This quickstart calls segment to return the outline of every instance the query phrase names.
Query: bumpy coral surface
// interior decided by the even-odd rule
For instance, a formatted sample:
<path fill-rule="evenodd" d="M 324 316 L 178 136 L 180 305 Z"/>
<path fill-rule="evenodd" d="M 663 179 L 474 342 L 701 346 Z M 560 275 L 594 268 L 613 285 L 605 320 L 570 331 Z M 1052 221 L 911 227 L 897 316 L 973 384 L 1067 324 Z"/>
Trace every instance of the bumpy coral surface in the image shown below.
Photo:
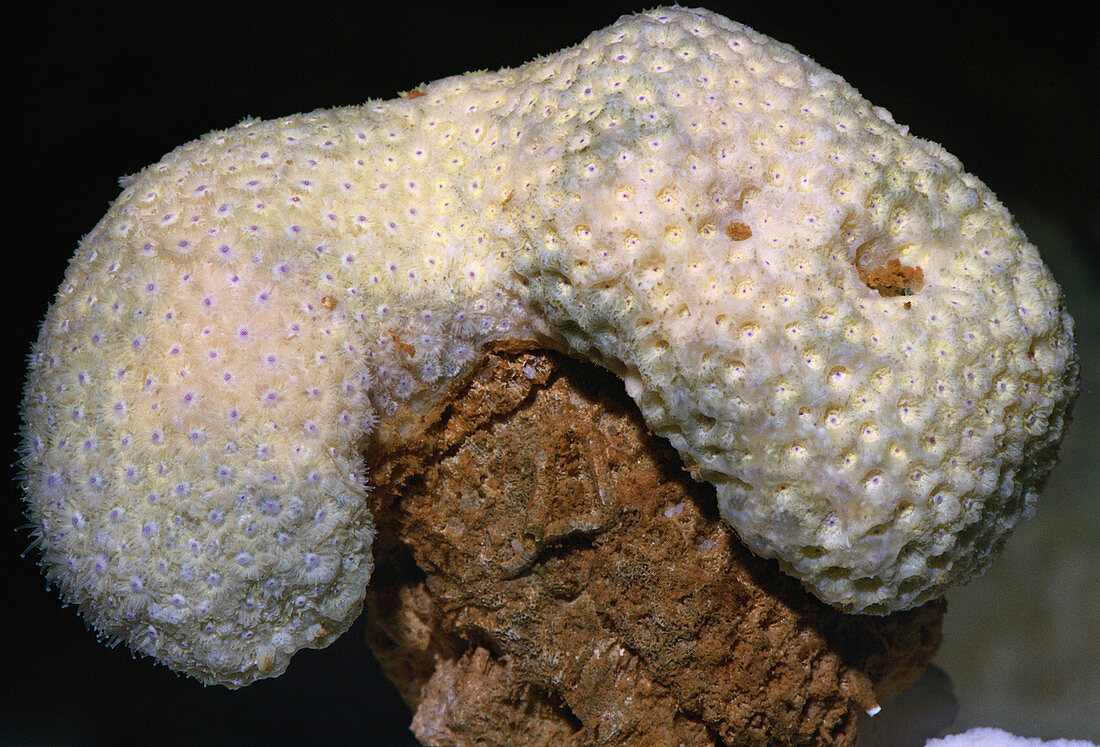
<path fill-rule="evenodd" d="M 977 573 L 1033 502 L 1054 458 L 1076 381 L 1071 321 L 1048 269 L 993 195 L 938 146 L 912 137 L 842 81 L 788 47 L 706 11 L 660 9 L 597 32 L 580 45 L 516 69 L 443 79 L 401 99 L 241 125 L 183 146 L 136 176 L 78 250 L 33 351 L 24 405 L 26 495 L 47 575 L 99 630 L 202 680 L 236 686 L 281 672 L 296 649 L 327 644 L 357 615 L 371 568 L 372 521 L 365 508 L 362 448 L 386 449 L 410 437 L 478 360 L 485 342 L 504 339 L 565 347 L 621 374 L 650 427 L 671 442 L 697 477 L 716 484 L 722 514 L 754 552 L 777 559 L 819 597 L 847 610 L 882 612 L 910 607 Z M 860 278 L 897 277 L 890 294 Z"/>

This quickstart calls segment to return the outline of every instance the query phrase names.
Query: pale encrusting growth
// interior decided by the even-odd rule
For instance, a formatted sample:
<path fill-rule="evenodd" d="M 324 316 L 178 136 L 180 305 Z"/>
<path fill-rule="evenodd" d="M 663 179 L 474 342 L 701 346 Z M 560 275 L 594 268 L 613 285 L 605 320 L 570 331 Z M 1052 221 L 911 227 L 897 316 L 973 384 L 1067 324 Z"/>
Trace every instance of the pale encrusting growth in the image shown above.
<path fill-rule="evenodd" d="M 99 630 L 206 682 L 237 686 L 281 672 L 296 649 L 326 644 L 353 622 L 372 568 L 362 448 L 389 448 L 410 436 L 496 339 L 563 346 L 619 372 L 652 429 L 670 440 L 697 476 L 716 485 L 723 515 L 755 552 L 776 558 L 821 598 L 845 610 L 883 612 L 911 607 L 980 571 L 1009 530 L 1029 511 L 1054 458 L 1076 382 L 1071 323 L 1050 273 L 992 194 L 937 145 L 915 139 L 835 76 L 783 45 L 705 11 L 661 9 L 623 20 L 573 48 L 513 70 L 445 78 L 403 99 L 242 125 L 183 146 L 135 177 L 78 251 L 34 350 L 24 406 L 26 495 L 47 575 Z M 896 296 L 862 281 L 885 267 L 905 279 Z"/>

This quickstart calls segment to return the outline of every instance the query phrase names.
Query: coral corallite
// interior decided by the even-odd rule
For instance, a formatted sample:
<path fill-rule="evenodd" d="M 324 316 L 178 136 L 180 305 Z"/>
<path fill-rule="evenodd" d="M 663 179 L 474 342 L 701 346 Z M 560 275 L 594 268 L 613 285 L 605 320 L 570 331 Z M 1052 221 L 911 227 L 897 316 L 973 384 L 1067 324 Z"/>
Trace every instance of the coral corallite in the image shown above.
<path fill-rule="evenodd" d="M 991 192 L 937 145 L 915 138 L 837 77 L 788 47 L 706 11 L 659 9 L 596 32 L 580 45 L 516 69 L 446 78 L 397 100 L 242 124 L 186 144 L 132 178 L 74 257 L 33 350 L 24 403 L 24 489 L 46 575 L 99 631 L 202 681 L 235 687 L 282 672 L 296 649 L 324 646 L 354 621 L 372 568 L 363 450 L 390 448 L 411 437 L 496 340 L 558 347 L 619 373 L 653 431 L 671 441 L 695 476 L 716 486 L 722 515 L 755 553 L 774 558 L 818 597 L 844 610 L 883 613 L 917 605 L 981 571 L 1016 523 L 1030 513 L 1055 456 L 1078 379 L 1070 319 L 1052 274 Z"/>

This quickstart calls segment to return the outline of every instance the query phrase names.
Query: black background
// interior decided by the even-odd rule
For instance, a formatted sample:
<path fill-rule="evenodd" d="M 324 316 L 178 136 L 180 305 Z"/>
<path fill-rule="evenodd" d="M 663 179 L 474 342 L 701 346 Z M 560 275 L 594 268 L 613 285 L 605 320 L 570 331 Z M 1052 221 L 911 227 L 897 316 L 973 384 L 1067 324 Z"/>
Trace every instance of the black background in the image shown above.
<path fill-rule="evenodd" d="M 4 182 L 2 230 L 5 290 L 0 449 L 13 462 L 25 355 L 77 242 L 95 224 L 119 191 L 117 177 L 137 171 L 181 143 L 251 116 L 264 118 L 387 97 L 434 79 L 472 69 L 514 66 L 569 45 L 642 5 L 634 3 L 547 4 L 471 5 L 408 2 L 344 5 L 315 2 L 286 4 L 135 5 L 62 10 L 60 5 L 11 3 L 4 15 Z M 1062 4 L 1029 4 L 1016 9 L 964 3 L 947 4 L 713 3 L 710 7 L 795 47 L 841 75 L 919 136 L 941 142 L 1015 210 L 1026 208 L 1062 225 L 1096 288 L 1100 222 L 1097 40 L 1100 33 L 1096 10 L 1075 14 Z M 105 649 L 71 608 L 61 609 L 55 592 L 47 592 L 32 555 L 19 558 L 28 543 L 13 466 L 3 498 L 0 611 L 0 743 L 124 744 L 129 743 L 414 743 L 406 730 L 410 715 L 371 659 L 358 626 L 326 651 L 298 653 L 286 675 L 236 692 L 202 686 L 130 655 L 126 648 Z"/>

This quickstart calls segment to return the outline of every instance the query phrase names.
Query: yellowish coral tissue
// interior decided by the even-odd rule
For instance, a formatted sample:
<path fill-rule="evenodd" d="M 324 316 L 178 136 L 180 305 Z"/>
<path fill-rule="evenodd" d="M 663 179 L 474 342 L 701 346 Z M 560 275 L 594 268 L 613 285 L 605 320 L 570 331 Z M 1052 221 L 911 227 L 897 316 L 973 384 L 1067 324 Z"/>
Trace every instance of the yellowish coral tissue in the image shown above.
<path fill-rule="evenodd" d="M 77 250 L 33 349 L 23 408 L 25 496 L 46 575 L 100 633 L 203 681 L 235 687 L 282 672 L 297 649 L 324 646 L 346 629 L 360 610 L 372 568 L 363 450 L 389 448 L 409 437 L 495 340 L 566 349 L 618 373 L 653 431 L 671 441 L 695 476 L 715 485 L 722 516 L 755 553 L 774 558 L 819 598 L 845 611 L 883 613 L 915 606 L 981 571 L 1015 525 L 1031 513 L 1060 441 L 1078 378 L 1071 326 L 1059 287 L 1004 207 L 941 146 L 914 137 L 840 79 L 789 47 L 704 10 L 658 9 L 596 32 L 578 46 L 513 69 L 446 78 L 399 99 L 238 125 L 182 146 L 136 176 Z"/>

